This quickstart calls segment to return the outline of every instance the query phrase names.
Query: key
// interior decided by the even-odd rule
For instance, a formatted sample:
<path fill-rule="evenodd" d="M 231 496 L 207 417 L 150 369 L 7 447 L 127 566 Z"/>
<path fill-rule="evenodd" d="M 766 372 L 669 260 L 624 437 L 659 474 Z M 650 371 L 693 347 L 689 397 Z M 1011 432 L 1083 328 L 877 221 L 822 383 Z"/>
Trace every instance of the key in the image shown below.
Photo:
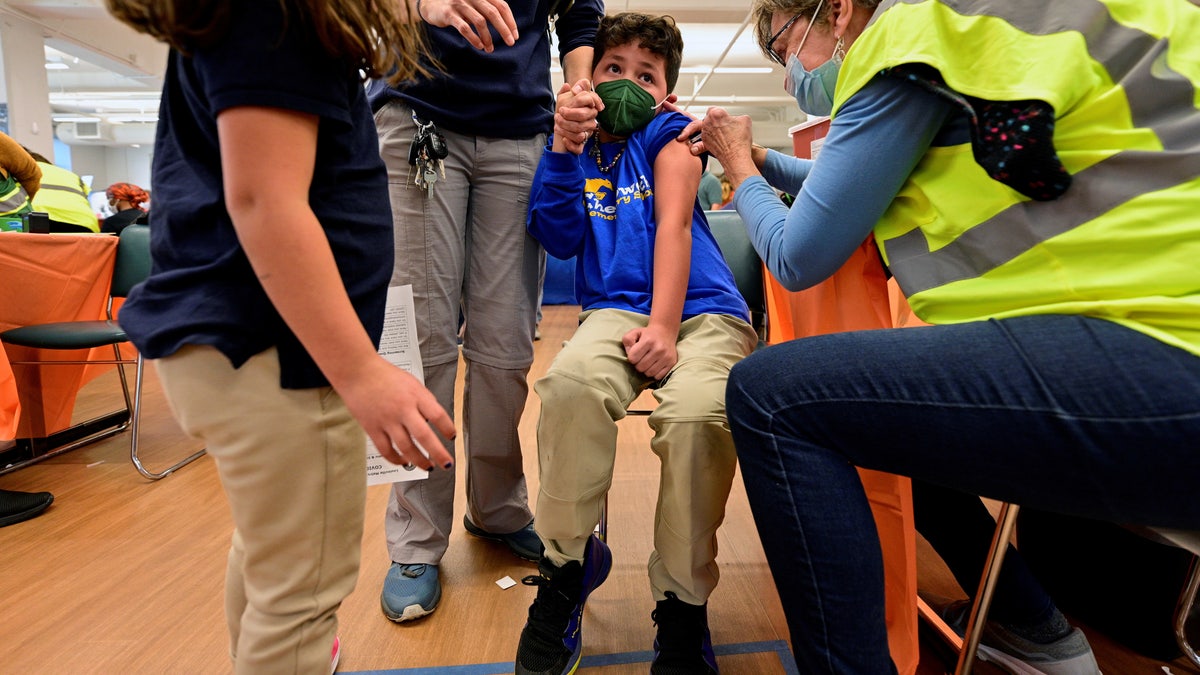
<path fill-rule="evenodd" d="M 434 184 L 438 179 L 438 173 L 432 164 L 426 163 L 423 179 L 427 190 L 431 190 Z"/>

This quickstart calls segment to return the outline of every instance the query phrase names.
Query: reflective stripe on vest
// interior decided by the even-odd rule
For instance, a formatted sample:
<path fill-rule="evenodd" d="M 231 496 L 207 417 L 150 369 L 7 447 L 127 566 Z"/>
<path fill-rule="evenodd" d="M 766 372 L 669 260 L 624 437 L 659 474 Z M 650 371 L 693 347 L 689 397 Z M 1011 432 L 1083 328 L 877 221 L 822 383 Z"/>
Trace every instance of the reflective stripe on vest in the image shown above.
<path fill-rule="evenodd" d="M 926 235 L 918 229 L 885 241 L 889 265 L 905 292 L 911 296 L 946 284 L 983 275 L 1049 239 L 1104 215 L 1115 207 L 1141 195 L 1174 187 L 1186 177 L 1200 177 L 1200 114 L 1181 115 L 1177 112 L 1196 104 L 1197 86 L 1168 63 L 1170 41 L 1117 22 L 1105 7 L 1094 0 L 1057 0 L 1022 11 L 1021 3 L 1002 3 L 1003 19 L 1028 35 L 1042 35 L 1074 31 L 1086 38 L 1087 54 L 1106 71 L 1109 79 L 1123 88 L 1132 125 L 1152 131 L 1166 152 L 1123 150 L 1075 174 L 1076 185 L 1057 201 L 1043 204 L 1021 201 L 969 229 L 936 251 L 930 251 Z M 965 16 L 992 15 L 993 2 L 944 0 L 940 3 Z M 883 3 L 877 13 L 892 5 L 926 3 L 932 0 L 895 0 Z"/>
<path fill-rule="evenodd" d="M 65 185 L 45 184 L 47 185 L 43 185 L 44 189 L 53 191 L 57 190 L 82 196 L 86 199 L 87 195 L 81 188 Z"/>
<path fill-rule="evenodd" d="M 879 248 L 918 317 L 935 324 L 1041 314 L 1076 314 L 1109 319 L 1200 356 L 1200 120 L 1200 8 L 1185 0 L 1052 0 L 885 0 L 847 54 L 839 73 L 834 112 L 883 70 L 905 63 L 924 63 L 938 70 L 948 87 L 965 95 L 989 101 L 1045 100 L 1055 110 L 1054 149 L 1073 178 L 1070 189 L 1056 201 L 1034 202 L 989 176 L 974 160 L 970 143 L 929 147 L 874 228 Z"/>
<path fill-rule="evenodd" d="M 17 215 L 28 209 L 28 199 L 27 194 L 23 187 L 18 183 L 9 191 L 0 197 L 0 216 Z"/>

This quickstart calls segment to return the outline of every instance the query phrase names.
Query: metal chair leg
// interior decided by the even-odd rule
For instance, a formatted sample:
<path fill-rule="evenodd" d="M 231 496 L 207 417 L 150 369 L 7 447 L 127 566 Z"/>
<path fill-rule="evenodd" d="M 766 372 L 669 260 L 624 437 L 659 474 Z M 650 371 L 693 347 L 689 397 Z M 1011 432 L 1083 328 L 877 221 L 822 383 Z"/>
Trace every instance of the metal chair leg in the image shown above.
<path fill-rule="evenodd" d="M 159 480 L 206 454 L 206 449 L 201 449 L 159 473 L 152 472 L 145 468 L 138 455 L 138 445 L 140 425 L 141 399 L 144 370 L 144 360 L 139 352 L 136 361 L 136 369 L 135 388 L 130 427 L 130 454 L 132 463 L 140 474 L 150 480 Z M 122 372 L 122 383 L 126 382 L 122 367 L 118 365 L 118 370 Z"/>
<path fill-rule="evenodd" d="M 1176 642 L 1186 658 L 1194 665 L 1200 668 L 1200 657 L 1187 638 L 1186 631 L 1187 622 L 1195 603 L 1200 586 L 1200 557 L 1193 557 L 1190 568 L 1187 583 L 1179 598 L 1176 609 L 1174 620 L 1174 627 Z"/>
<path fill-rule="evenodd" d="M 600 516 L 597 527 L 597 533 L 600 540 L 607 543 L 608 521 L 608 496 L 606 492 Z"/>
<path fill-rule="evenodd" d="M 975 594 L 964 635 L 963 646 L 960 652 L 955 675 L 968 675 L 972 672 L 980 639 L 982 635 L 998 577 L 1019 512 L 1019 505 L 1002 502 L 997 519 L 997 525 L 983 572 L 979 588 Z"/>

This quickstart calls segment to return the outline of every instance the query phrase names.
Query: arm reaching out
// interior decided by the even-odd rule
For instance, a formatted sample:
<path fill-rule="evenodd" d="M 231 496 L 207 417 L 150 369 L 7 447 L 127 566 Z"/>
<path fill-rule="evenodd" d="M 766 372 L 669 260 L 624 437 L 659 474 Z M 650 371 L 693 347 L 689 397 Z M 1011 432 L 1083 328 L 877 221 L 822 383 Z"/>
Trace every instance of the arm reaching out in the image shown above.
<path fill-rule="evenodd" d="M 494 45 L 489 25 L 495 30 L 506 45 L 512 46 L 519 37 L 516 21 L 508 4 L 502 0 L 418 0 L 417 12 L 424 21 L 439 28 L 453 27 L 475 48 L 490 53 L 494 51 Z"/>
<path fill-rule="evenodd" d="M 259 280 L 273 304 L 386 459 L 399 464 L 410 463 L 423 468 L 448 467 L 454 463 L 433 430 L 450 439 L 455 435 L 453 422 L 428 390 L 409 374 L 378 356 L 346 293 L 323 229 L 309 206 L 307 197 L 315 163 L 318 117 L 276 108 L 239 107 L 220 112 L 217 121 L 227 206 L 241 244 Z M 413 445 L 415 440 L 430 454 L 429 460 Z"/>

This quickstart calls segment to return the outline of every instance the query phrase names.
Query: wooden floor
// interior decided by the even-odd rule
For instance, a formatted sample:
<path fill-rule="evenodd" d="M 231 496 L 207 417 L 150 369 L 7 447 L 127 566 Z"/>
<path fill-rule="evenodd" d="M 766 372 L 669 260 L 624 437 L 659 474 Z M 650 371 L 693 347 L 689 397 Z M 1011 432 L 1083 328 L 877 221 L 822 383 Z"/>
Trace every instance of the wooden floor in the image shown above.
<path fill-rule="evenodd" d="M 222 606 L 223 569 L 232 524 L 211 459 L 206 457 L 155 484 L 140 478 L 128 460 L 128 437 L 122 435 L 0 477 L 0 489 L 54 492 L 55 504 L 41 517 L 0 530 L 0 673 L 70 674 L 89 673 L 219 673 L 229 671 Z M 341 672 L 374 671 L 476 675 L 511 672 L 516 643 L 535 589 L 519 585 L 504 591 L 494 582 L 535 573 L 535 566 L 512 557 L 499 545 L 475 539 L 456 528 L 441 567 L 445 593 L 438 611 L 422 621 L 400 626 L 387 621 L 379 610 L 379 588 L 389 563 L 382 529 L 388 487 L 369 488 L 361 574 L 358 586 L 339 611 L 343 649 Z M 657 462 L 648 449 L 649 432 L 644 417 L 623 420 L 610 504 L 614 568 L 609 580 L 588 600 L 584 671 L 616 675 L 647 672 L 652 643 L 651 597 L 644 567 L 651 549 L 651 523 L 657 485 Z M 722 580 L 710 601 L 710 624 L 724 675 L 762 675 L 796 672 L 789 662 L 786 627 L 740 483 L 737 479 L 719 539 Z M 141 442 L 143 459 L 154 469 L 196 449 L 170 418 L 152 369 L 148 369 Z M 1181 661 L 1164 664 L 1142 658 L 1089 630 L 1089 635 L 1105 674 L 1196 673 Z M 540 376 L 575 325 L 577 307 L 547 306 L 530 381 Z M 922 587 L 944 595 L 960 594 L 926 546 L 919 558 Z M 521 427 L 530 493 L 536 494 L 537 475 L 534 448 L 537 401 L 533 394 Z M 103 376 L 85 388 L 77 413 L 115 404 L 116 376 Z M 946 672 L 931 645 L 923 645 L 920 675 Z M 464 484 L 459 480 L 456 509 L 462 514 Z M 996 672 L 985 663 L 977 672 Z"/>

